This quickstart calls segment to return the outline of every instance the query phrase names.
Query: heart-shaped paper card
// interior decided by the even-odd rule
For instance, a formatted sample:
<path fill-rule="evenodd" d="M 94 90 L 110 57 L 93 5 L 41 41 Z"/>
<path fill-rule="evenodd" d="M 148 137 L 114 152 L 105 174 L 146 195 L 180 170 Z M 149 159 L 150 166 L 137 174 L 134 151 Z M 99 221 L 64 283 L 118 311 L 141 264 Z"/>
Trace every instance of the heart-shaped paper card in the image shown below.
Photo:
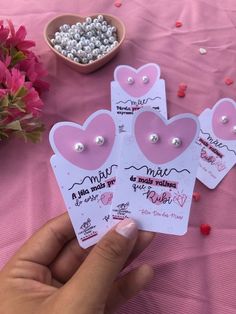
<path fill-rule="evenodd" d="M 219 100 L 212 109 L 203 110 L 199 117 L 201 127 L 199 141 L 198 141 L 201 146 L 201 157 L 199 163 L 199 167 L 197 176 L 199 180 L 209 188 L 214 189 L 221 181 L 235 164 L 236 160 L 236 104 L 233 99 L 225 98 Z"/>
<path fill-rule="evenodd" d="M 116 68 L 114 72 L 114 80 L 111 84 L 111 95 L 112 111 L 116 119 L 119 133 L 131 131 L 131 123 L 133 114 L 142 107 L 149 106 L 161 113 L 166 119 L 167 115 L 165 87 L 165 81 L 160 78 L 160 67 L 156 64 L 152 63 L 148 63 L 137 69 L 127 65 L 121 65 Z"/>
<path fill-rule="evenodd" d="M 113 187 L 115 180 L 117 165 L 117 146 L 115 124 L 112 116 L 110 112 L 105 110 L 100 110 L 91 115 L 84 124 L 83 126 L 72 122 L 62 122 L 55 124 L 50 132 L 50 143 L 55 154 L 51 159 L 51 164 L 66 205 L 69 213 L 78 239 L 81 246 L 85 248 L 92 245 L 97 242 L 108 229 L 110 207 L 113 194 Z"/>
<path fill-rule="evenodd" d="M 136 113 L 133 118 L 131 134 L 124 135 L 121 150 L 119 166 L 117 177 L 116 189 L 113 197 L 112 208 L 112 223 L 114 224 L 117 220 L 126 217 L 134 218 L 137 222 L 140 229 L 158 232 L 180 235 L 184 234 L 187 230 L 188 220 L 196 174 L 199 160 L 200 148 L 196 143 L 199 133 L 199 123 L 197 117 L 191 114 L 187 114 L 179 115 L 167 120 L 156 111 L 150 108 L 143 108 Z M 124 210 L 120 211 L 122 204 L 128 204 Z"/>

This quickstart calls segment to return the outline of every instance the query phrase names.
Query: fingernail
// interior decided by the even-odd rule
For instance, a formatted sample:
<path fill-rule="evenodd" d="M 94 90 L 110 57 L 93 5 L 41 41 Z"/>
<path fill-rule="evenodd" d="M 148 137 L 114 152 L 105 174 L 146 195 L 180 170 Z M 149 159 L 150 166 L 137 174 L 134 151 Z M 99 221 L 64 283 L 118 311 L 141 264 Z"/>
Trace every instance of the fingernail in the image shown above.
<path fill-rule="evenodd" d="M 137 227 L 135 222 L 131 219 L 127 218 L 120 222 L 116 227 L 116 232 L 125 237 L 131 239 L 135 238 L 135 237 L 137 233 Z"/>

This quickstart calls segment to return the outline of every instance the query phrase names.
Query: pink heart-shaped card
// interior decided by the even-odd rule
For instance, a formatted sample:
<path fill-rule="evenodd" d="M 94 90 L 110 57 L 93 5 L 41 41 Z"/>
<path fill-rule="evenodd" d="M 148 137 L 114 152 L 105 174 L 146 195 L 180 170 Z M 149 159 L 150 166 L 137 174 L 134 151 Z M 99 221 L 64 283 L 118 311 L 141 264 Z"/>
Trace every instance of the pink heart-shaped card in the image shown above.
<path fill-rule="evenodd" d="M 108 159 L 114 145 L 115 139 L 115 123 L 109 111 L 102 110 L 102 112 L 97 112 L 89 117 L 86 121 L 83 126 L 70 122 L 62 122 L 55 124 L 50 132 L 50 136 L 49 136 L 51 145 L 56 155 L 59 155 L 72 164 L 82 169 L 91 170 L 95 170 L 101 167 L 106 161 Z M 78 151 L 78 144 L 84 148 Z M 104 142 L 100 142 L 102 138 Z"/>
<path fill-rule="evenodd" d="M 220 139 L 229 141 L 236 140 L 236 103 L 231 99 L 221 99 L 220 101 L 216 103 L 216 104 L 212 110 L 212 128 L 215 135 Z M 226 121 L 225 123 L 222 123 L 222 118 L 225 117 Z"/>
<path fill-rule="evenodd" d="M 139 148 L 146 158 L 154 164 L 165 164 L 175 159 L 184 153 L 192 143 L 196 141 L 199 131 L 199 126 L 198 119 L 194 115 L 188 114 L 179 115 L 169 120 L 164 119 L 159 113 L 146 109 L 141 112 L 138 112 L 134 121 L 134 135 Z M 158 138 L 157 142 L 153 143 L 150 138 L 154 133 Z M 173 143 L 174 139 L 179 139 L 182 143 L 177 146 Z"/>
<path fill-rule="evenodd" d="M 114 73 L 114 78 L 119 84 L 122 89 L 129 95 L 133 97 L 140 97 L 145 95 L 151 90 L 154 85 L 160 78 L 160 69 L 158 65 L 153 63 L 148 64 L 144 65 L 137 69 L 131 67 L 126 65 L 122 65 L 117 67 Z"/>

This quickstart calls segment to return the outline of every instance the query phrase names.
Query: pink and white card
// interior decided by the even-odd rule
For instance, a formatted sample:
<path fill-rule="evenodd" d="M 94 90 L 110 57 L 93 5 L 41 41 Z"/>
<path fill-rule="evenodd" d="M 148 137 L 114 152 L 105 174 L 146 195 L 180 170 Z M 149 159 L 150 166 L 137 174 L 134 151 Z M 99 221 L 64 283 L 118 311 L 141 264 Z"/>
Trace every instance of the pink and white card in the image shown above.
<path fill-rule="evenodd" d="M 142 108 L 134 116 L 132 126 L 131 134 L 124 134 L 119 163 L 116 186 L 114 193 L 111 210 L 112 219 L 111 224 L 114 224 L 126 217 L 131 217 L 137 221 L 139 229 L 169 234 L 182 235 L 187 231 L 188 222 L 193 190 L 195 182 L 197 169 L 199 161 L 200 146 L 195 143 L 199 135 L 199 123 L 197 117 L 191 114 L 185 114 L 179 115 L 167 120 L 159 113 L 150 108 Z"/>
<path fill-rule="evenodd" d="M 51 158 L 51 164 L 67 208 L 77 237 L 82 248 L 86 248 L 96 243 L 109 228 L 110 208 L 113 195 L 112 189 L 116 179 L 117 161 L 117 152 L 116 127 L 111 112 L 104 110 L 100 110 L 91 115 L 86 121 L 83 126 L 70 122 L 61 122 L 54 125 L 50 132 L 49 138 L 54 154 Z"/>
<path fill-rule="evenodd" d="M 200 125 L 200 134 L 198 142 L 201 146 L 201 152 L 198 171 L 197 178 L 210 189 L 214 189 L 221 181 L 235 164 L 236 160 L 236 103 L 231 99 L 224 98 L 218 101 L 212 109 L 207 109 L 202 112 L 199 117 Z"/>
<path fill-rule="evenodd" d="M 121 65 L 116 68 L 114 74 L 114 81 L 111 82 L 111 108 L 116 120 L 119 133 L 131 131 L 132 117 L 134 112 L 145 106 L 149 106 L 161 113 L 167 119 L 166 91 L 165 93 L 165 81 L 160 78 L 160 67 L 156 64 L 150 63 L 144 65 L 137 69 L 131 67 L 126 65 Z"/>

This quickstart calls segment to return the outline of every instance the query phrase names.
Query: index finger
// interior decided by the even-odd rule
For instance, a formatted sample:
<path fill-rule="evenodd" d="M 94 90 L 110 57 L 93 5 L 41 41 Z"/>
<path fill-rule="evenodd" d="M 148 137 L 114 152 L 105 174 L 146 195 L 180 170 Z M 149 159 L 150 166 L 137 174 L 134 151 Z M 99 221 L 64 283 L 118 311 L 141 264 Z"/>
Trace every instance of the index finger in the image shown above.
<path fill-rule="evenodd" d="M 75 234 L 69 217 L 68 213 L 65 213 L 51 220 L 47 223 L 32 236 L 22 247 L 16 254 L 11 261 L 19 260 L 17 259 L 38 263 L 42 265 L 49 265 L 55 258 L 67 242 L 74 238 Z"/>

